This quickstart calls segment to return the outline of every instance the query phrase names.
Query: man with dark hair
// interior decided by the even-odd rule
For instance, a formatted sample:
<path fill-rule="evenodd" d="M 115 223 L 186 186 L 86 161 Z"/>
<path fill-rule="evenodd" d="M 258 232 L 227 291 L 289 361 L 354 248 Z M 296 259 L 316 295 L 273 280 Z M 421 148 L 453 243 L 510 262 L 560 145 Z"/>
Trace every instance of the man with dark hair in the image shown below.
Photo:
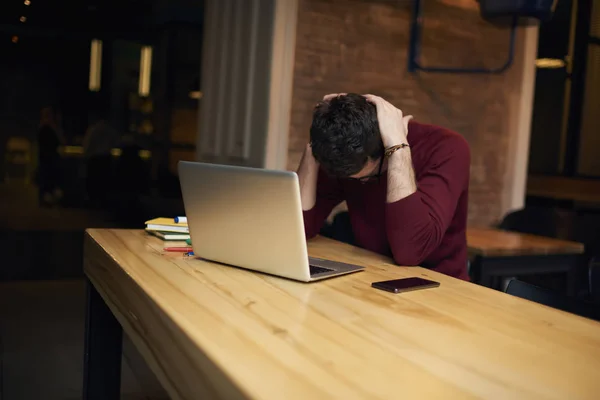
<path fill-rule="evenodd" d="M 374 95 L 334 94 L 326 96 L 316 107 L 310 132 L 310 139 L 298 169 L 306 235 L 308 239 L 315 236 L 334 207 L 346 200 L 356 244 L 371 251 L 392 256 L 398 265 L 419 265 L 461 279 L 468 279 L 466 233 L 470 155 L 468 144 L 462 136 L 447 129 L 417 122 L 383 99 Z"/>
<path fill-rule="evenodd" d="M 377 118 L 376 106 L 368 102 L 365 97 L 353 93 L 335 98 L 328 102 L 322 102 L 316 107 L 310 132 L 313 153 L 322 168 L 332 176 L 341 177 L 348 177 L 361 171 L 369 159 L 376 160 L 380 159 L 384 151 Z"/>

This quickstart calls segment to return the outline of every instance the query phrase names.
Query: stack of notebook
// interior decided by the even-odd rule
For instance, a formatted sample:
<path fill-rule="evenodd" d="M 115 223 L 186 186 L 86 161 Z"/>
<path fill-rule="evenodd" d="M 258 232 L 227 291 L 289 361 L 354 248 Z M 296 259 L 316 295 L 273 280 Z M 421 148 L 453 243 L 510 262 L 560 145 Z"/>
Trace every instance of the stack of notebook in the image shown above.
<path fill-rule="evenodd" d="M 188 224 L 186 223 L 177 222 L 172 218 L 156 218 L 146 222 L 146 231 L 164 240 L 190 240 Z"/>

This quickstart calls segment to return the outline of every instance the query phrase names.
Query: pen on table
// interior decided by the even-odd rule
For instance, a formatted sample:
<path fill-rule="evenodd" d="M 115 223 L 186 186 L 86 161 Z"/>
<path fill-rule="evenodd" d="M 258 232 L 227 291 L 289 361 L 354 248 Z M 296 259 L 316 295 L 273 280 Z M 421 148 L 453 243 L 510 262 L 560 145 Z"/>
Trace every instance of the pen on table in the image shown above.
<path fill-rule="evenodd" d="M 187 223 L 187 218 L 183 216 L 179 216 L 181 217 L 175 217 L 174 220 L 175 223 Z"/>
<path fill-rule="evenodd" d="M 182 252 L 186 253 L 191 252 L 193 251 L 192 247 L 166 247 L 162 250 L 169 252 Z"/>

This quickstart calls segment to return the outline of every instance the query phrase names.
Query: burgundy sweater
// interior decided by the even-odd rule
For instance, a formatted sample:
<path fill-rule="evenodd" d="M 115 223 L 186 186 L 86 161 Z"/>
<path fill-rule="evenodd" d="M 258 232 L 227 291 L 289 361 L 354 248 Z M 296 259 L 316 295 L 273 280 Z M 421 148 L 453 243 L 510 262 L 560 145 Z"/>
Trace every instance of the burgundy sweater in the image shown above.
<path fill-rule="evenodd" d="M 304 222 L 307 239 L 316 236 L 333 208 L 344 200 L 347 204 L 353 232 L 357 246 L 392 257 L 397 264 L 407 266 L 421 266 L 458 278 L 468 280 L 467 267 L 466 225 L 467 217 L 470 152 L 466 140 L 458 134 L 443 128 L 411 121 L 409 125 L 408 138 L 418 188 L 416 192 L 405 198 L 393 203 L 386 203 L 387 179 L 385 173 L 378 182 L 362 183 L 349 179 L 337 179 L 329 177 L 321 169 L 318 179 L 316 204 L 312 209 L 304 212 Z"/>

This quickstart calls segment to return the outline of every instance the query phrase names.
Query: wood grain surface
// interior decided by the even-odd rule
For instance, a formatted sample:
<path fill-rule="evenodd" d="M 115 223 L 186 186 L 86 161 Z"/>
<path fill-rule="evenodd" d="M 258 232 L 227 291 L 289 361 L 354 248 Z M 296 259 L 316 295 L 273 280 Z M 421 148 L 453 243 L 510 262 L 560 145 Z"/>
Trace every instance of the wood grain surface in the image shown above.
<path fill-rule="evenodd" d="M 600 390 L 600 323 L 589 320 L 417 267 L 398 267 L 384 257 L 320 237 L 309 242 L 310 255 L 364 265 L 366 271 L 313 283 L 302 283 L 163 252 L 163 242 L 138 230 L 92 230 L 88 231 L 85 244 L 85 272 L 123 326 L 125 330 L 173 399 L 376 399 L 455 399 L 478 398 L 513 399 L 596 399 Z M 441 287 L 396 295 L 370 288 L 372 281 L 420 276 L 441 282 Z"/>
<path fill-rule="evenodd" d="M 469 253 L 473 255 L 494 256 L 530 256 L 551 255 L 582 254 L 584 251 L 584 245 L 580 243 L 539 236 L 506 231 L 490 228 L 470 228 L 467 229 L 467 241 Z"/>
<path fill-rule="evenodd" d="M 527 195 L 532 196 L 543 197 L 564 200 L 570 200 L 587 203 L 596 204 L 600 204 L 600 181 L 593 179 L 578 178 L 554 176 L 549 176 L 530 174 L 527 179 Z"/>

